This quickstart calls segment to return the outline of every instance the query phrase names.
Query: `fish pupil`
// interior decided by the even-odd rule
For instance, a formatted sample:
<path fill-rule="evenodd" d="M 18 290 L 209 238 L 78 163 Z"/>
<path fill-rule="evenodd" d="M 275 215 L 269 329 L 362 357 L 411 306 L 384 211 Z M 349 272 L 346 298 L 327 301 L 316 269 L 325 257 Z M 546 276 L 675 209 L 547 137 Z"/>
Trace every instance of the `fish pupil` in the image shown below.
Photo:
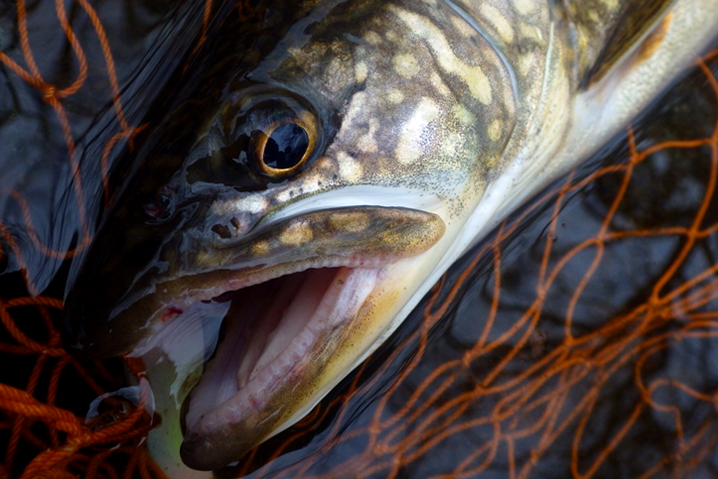
<path fill-rule="evenodd" d="M 300 163 L 304 157 L 309 145 L 309 137 L 306 131 L 300 126 L 293 123 L 286 123 L 273 130 L 267 141 L 263 155 L 263 162 L 269 167 L 275 169 L 289 169 Z"/>

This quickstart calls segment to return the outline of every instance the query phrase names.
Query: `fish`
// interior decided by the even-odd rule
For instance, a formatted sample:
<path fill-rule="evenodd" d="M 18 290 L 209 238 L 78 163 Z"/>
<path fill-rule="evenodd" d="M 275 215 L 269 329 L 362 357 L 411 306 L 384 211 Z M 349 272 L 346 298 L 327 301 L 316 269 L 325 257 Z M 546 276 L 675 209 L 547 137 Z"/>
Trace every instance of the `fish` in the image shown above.
<path fill-rule="evenodd" d="M 530 0 L 311 0 L 250 2 L 254 20 L 239 24 L 229 12 L 236 2 L 223 3 L 199 55 L 203 63 L 180 72 L 175 90 L 158 99 L 156 126 L 136 153 L 116 200 L 102 220 L 91 248 L 72 264 L 65 304 L 63 341 L 67 349 L 93 357 L 141 356 L 148 366 L 157 400 L 170 406 L 161 426 L 183 431 L 178 453 L 186 467 L 200 471 L 218 470 L 234 462 L 258 444 L 296 423 L 390 336 L 446 270 L 523 201 L 593 153 L 645 107 L 712 38 L 718 21 L 718 0 L 580 0 L 559 2 Z M 167 434 L 159 433 L 159 442 L 175 443 Z"/>

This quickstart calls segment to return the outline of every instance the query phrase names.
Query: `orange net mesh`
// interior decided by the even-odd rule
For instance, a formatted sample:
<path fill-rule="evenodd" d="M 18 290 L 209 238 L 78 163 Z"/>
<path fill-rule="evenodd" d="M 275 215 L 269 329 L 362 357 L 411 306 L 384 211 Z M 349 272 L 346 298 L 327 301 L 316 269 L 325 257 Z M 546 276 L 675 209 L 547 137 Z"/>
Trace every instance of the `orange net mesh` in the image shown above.
<path fill-rule="evenodd" d="M 621 458 L 620 450 L 649 416 L 671 432 L 667 453 L 649 456 L 632 476 L 650 477 L 669 471 L 679 477 L 714 460 L 718 431 L 716 427 L 717 389 L 696 386 L 689 371 L 667 371 L 667 353 L 683 346 L 717 349 L 718 262 L 706 245 L 716 240 L 718 225 L 714 196 L 718 167 L 716 51 L 697 61 L 694 67 L 711 102 L 707 132 L 641 143 L 630 130 L 627 139 L 629 161 L 599 168 L 587 177 L 571 174 L 559 186 L 499 228 L 495 236 L 441 281 L 407 326 L 298 425 L 254 450 L 229 475 L 277 473 L 286 477 L 394 477 L 422 470 L 436 477 L 471 477 L 494 470 L 522 478 L 548 471 L 546 462 L 563 461 L 573 477 L 593 477 Z M 25 0 L 17 0 L 3 15 L 12 15 L 17 44 L 14 56 L 0 48 L 0 70 L 39 94 L 54 116 L 49 128 L 63 138 L 81 234 L 69 250 L 45 242 L 31 199 L 20 187 L 6 192 L 20 211 L 31 246 L 20 244 L 4 222 L 0 220 L 0 271 L 8 270 L 0 279 L 0 443 L 4 448 L 0 477 L 43 478 L 160 478 L 164 475 L 148 456 L 143 441 L 159 419 L 147 413 L 148 389 L 141 364 L 127 360 L 92 361 L 74 359 L 61 348 L 59 332 L 62 290 L 38 287 L 25 262 L 29 249 L 41 256 L 67 261 L 92 243 L 75 121 L 73 98 L 86 92 L 88 76 L 103 71 L 115 121 L 113 133 L 105 139 L 98 162 L 105 203 L 111 200 L 108 177 L 114 152 L 131 141 L 144 127 L 126 115 L 121 84 L 105 23 L 87 0 L 74 0 L 72 20 L 63 1 L 29 12 Z M 637 226 L 620 215 L 630 206 L 630 191 L 647 179 L 636 172 L 648 164 L 657 164 L 676 152 L 705 165 L 700 196 L 679 222 L 644 221 Z M 593 278 L 608 264 L 616 244 L 641 241 L 647 251 L 657 239 L 676 240 L 659 273 L 635 289 L 627 305 L 588 326 L 581 321 L 588 307 L 600 311 L 602 299 L 589 293 L 599 290 Z M 30 24 L 52 9 L 60 33 L 70 47 L 75 78 L 58 85 L 39 67 Z M 506 282 L 516 283 L 515 251 L 512 241 L 540 211 L 551 211 L 552 218 L 531 250 L 537 258 L 530 285 L 519 287 L 521 302 L 507 292 Z M 592 186 L 603 190 L 607 205 L 594 229 L 567 241 L 562 214 L 570 198 Z M 616 377 L 625 377 L 626 405 L 594 448 L 585 446 L 605 414 L 600 403 Z M 140 386 L 137 402 L 109 394 L 92 420 L 84 420 L 92 399 L 128 386 L 127 370 Z M 200 5 L 201 21 L 194 52 L 204 40 L 213 7 L 209 0 Z M 79 11 L 94 33 L 91 40 L 74 32 Z M 473 328 L 453 331 L 457 315 L 470 318 Z M 583 258 L 582 274 L 564 276 L 576 258 Z M 453 355 L 435 354 L 437 341 L 455 346 Z M 449 464 L 428 465 L 438 454 L 449 458 Z M 484 299 L 484 307 L 473 304 L 466 291 Z M 238 2 L 238 16 L 246 15 L 243 2 Z M 288 460 L 286 451 L 302 451 Z M 561 288 L 564 300 L 552 297 Z M 703 410 L 698 421 L 692 413 Z M 487 270 L 491 278 L 479 280 Z"/>

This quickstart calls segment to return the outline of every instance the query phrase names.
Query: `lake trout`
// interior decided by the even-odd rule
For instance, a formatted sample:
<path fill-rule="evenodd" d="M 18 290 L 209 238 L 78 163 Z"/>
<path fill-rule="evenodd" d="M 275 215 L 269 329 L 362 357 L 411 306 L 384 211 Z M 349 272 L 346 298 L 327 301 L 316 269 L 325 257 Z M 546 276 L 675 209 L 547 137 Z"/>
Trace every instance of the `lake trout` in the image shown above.
<path fill-rule="evenodd" d="M 519 0 L 315 0 L 294 2 L 255 2 L 256 22 L 218 22 L 203 51 L 204 70 L 188 73 L 164 107 L 170 113 L 139 150 L 137 165 L 115 205 L 105 217 L 91 249 L 73 269 L 66 304 L 66 347 L 101 358 L 122 354 L 143 356 L 155 381 L 156 400 L 178 406 L 163 418 L 163 428 L 184 428 L 180 458 L 193 470 L 214 470 L 234 462 L 253 447 L 297 422 L 397 328 L 448 267 L 527 197 L 586 158 L 643 109 L 712 38 L 718 24 L 718 0 L 572 0 L 559 1 Z M 177 375 L 168 380 L 156 371 L 169 367 Z"/>

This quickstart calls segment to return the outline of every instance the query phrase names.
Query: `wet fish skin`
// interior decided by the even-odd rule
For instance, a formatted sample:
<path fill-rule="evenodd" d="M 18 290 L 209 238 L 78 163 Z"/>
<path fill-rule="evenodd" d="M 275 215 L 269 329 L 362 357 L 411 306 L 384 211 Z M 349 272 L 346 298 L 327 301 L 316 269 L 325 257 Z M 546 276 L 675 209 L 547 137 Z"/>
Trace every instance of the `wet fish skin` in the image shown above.
<path fill-rule="evenodd" d="M 200 427 L 189 433 L 182 450 L 185 462 L 198 469 L 215 469 L 237 459 L 247 449 L 292 423 L 387 337 L 452 261 L 528 194 L 591 152 L 632 116 L 671 76 L 670 70 L 685 60 L 655 63 L 663 68 L 640 89 L 630 75 L 638 62 L 650 65 L 651 58 L 621 63 L 674 2 L 637 2 L 441 1 L 300 1 L 297 14 L 266 29 L 234 45 L 248 56 L 230 55 L 238 65 L 225 77 L 188 93 L 181 109 L 189 123 L 168 128 L 142 155 L 144 162 L 115 210 L 109 215 L 68 299 L 68 343 L 93 354 L 108 356 L 125 352 L 147 338 L 175 310 L 194 301 L 212 299 L 218 287 L 206 279 L 225 273 L 227 282 L 241 270 L 230 258 L 233 246 L 269 234 L 291 254 L 297 241 L 282 241 L 279 225 L 306 215 L 357 205 L 388 208 L 400 215 L 401 207 L 441 217 L 443 233 L 429 246 L 385 268 L 386 279 L 345 334 L 354 334 L 352 341 L 336 342 L 333 358 L 314 362 L 291 382 L 268 394 L 265 409 L 213 429 Z M 317 151 L 300 169 L 274 178 L 251 161 L 227 162 L 226 151 L 237 137 L 250 137 L 258 123 L 272 118 L 251 113 L 270 99 L 283 114 L 294 114 L 308 127 Z M 590 106 L 600 106 L 606 113 L 598 126 L 580 115 Z M 686 0 L 678 2 L 672 22 L 690 22 Z M 192 116 L 192 109 L 203 97 L 216 100 L 210 110 Z M 696 52 L 709 33 L 694 34 L 694 44 L 676 57 Z M 636 90 L 634 104 L 602 102 Z M 701 4 L 718 12 L 716 0 L 701 0 Z M 164 297 L 161 291 L 171 285 L 182 285 Z M 314 234 L 310 223 L 302 239 Z M 696 21 L 705 31 L 706 20 Z"/>

